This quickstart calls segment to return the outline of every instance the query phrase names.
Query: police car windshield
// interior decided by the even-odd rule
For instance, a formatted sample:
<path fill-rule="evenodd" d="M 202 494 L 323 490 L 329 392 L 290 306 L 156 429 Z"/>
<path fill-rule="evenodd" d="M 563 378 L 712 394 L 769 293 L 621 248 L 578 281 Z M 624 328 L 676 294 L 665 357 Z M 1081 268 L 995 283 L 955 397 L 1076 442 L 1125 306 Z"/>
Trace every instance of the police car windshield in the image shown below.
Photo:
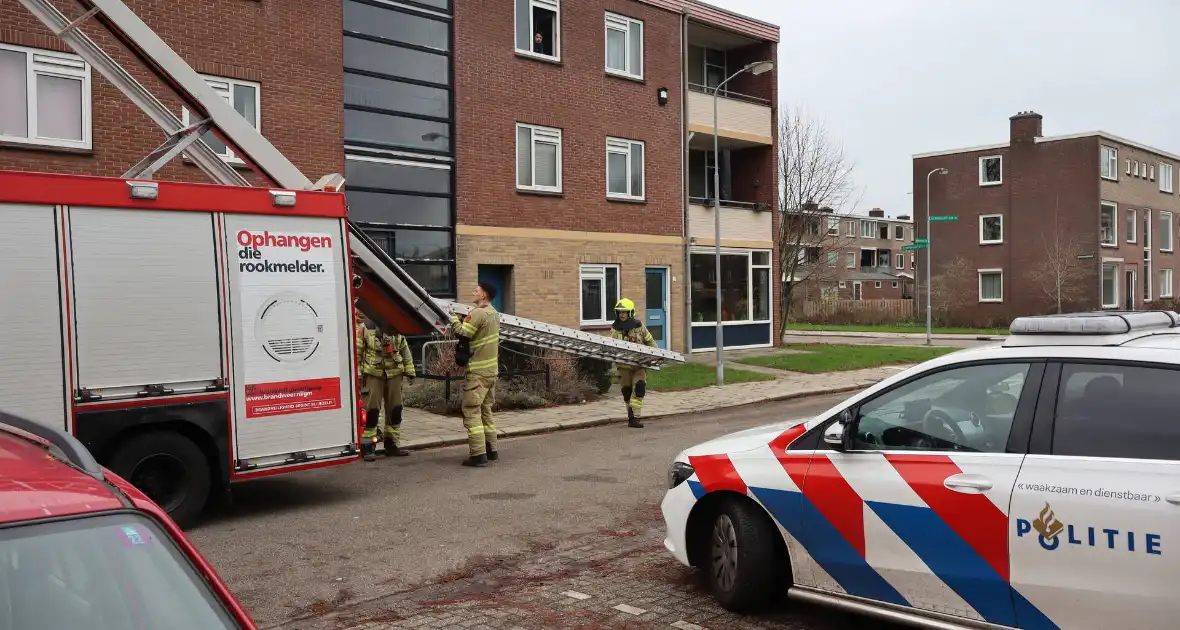
<path fill-rule="evenodd" d="M 239 627 L 188 560 L 163 531 L 147 519 L 131 514 L 113 514 L 0 529 L 0 628 L 16 630 L 73 629 L 100 630 L 125 630 L 149 628 L 168 628 L 174 630 L 227 630 Z"/>

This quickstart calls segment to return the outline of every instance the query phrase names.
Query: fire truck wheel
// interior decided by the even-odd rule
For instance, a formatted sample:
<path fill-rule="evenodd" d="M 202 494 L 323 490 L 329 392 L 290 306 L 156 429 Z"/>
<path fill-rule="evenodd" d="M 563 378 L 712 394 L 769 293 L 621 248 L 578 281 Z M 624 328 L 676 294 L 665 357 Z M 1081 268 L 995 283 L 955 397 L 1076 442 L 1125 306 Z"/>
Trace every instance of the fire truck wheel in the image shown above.
<path fill-rule="evenodd" d="M 111 458 L 111 469 L 139 489 L 166 511 L 179 526 L 186 527 L 192 524 L 203 510 L 210 492 L 210 472 L 205 456 L 198 446 L 181 434 L 169 431 L 155 431 L 136 436 L 127 441 Z"/>

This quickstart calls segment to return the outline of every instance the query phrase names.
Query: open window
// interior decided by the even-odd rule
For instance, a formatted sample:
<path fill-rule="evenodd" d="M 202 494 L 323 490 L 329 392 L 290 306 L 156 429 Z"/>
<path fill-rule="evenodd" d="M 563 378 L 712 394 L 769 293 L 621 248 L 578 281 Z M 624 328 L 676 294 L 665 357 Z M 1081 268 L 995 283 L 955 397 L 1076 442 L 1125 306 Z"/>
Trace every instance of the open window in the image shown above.
<path fill-rule="evenodd" d="M 516 36 L 516 52 L 528 55 L 556 60 L 560 60 L 560 0 L 516 0 L 515 22 Z"/>

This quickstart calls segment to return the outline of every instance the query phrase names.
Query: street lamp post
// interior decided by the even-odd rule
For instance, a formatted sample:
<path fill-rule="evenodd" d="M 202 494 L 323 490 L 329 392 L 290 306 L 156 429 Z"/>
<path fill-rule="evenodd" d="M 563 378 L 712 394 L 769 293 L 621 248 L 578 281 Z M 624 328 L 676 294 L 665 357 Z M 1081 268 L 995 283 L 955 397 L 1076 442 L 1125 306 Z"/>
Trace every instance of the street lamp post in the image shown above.
<path fill-rule="evenodd" d="M 715 279 L 716 325 L 715 339 L 716 353 L 716 382 L 718 386 L 724 385 L 724 360 L 722 310 L 721 263 L 720 176 L 719 134 L 718 121 L 718 97 L 720 91 L 730 80 L 749 70 L 754 75 L 760 75 L 774 68 L 774 61 L 761 61 L 748 64 L 728 77 L 715 87 L 713 93 L 713 149 L 714 157 L 713 202 L 715 229 L 714 239 L 715 245 Z"/>
<path fill-rule="evenodd" d="M 946 175 L 949 171 L 945 168 L 935 168 L 928 173 L 926 179 L 926 201 L 927 229 L 926 234 L 927 242 L 926 281 L 927 285 L 926 322 L 926 346 L 932 345 L 932 254 L 931 246 L 932 242 L 931 234 L 930 189 L 931 176 L 935 174 Z"/>

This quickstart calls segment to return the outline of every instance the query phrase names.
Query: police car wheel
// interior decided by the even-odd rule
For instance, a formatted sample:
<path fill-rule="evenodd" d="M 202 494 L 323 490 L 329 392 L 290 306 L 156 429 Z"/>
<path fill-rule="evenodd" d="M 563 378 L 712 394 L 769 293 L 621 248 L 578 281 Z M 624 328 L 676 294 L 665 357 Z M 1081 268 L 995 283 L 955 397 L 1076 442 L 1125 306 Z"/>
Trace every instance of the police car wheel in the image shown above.
<path fill-rule="evenodd" d="M 700 569 L 706 572 L 710 589 L 716 599 L 724 608 L 736 612 L 745 612 L 762 606 L 769 602 L 778 584 L 779 568 L 777 563 L 787 561 L 779 555 L 774 539 L 778 533 L 766 515 L 752 503 L 732 499 L 720 505 L 707 532 L 709 539 L 707 546 L 708 553 Z"/>

